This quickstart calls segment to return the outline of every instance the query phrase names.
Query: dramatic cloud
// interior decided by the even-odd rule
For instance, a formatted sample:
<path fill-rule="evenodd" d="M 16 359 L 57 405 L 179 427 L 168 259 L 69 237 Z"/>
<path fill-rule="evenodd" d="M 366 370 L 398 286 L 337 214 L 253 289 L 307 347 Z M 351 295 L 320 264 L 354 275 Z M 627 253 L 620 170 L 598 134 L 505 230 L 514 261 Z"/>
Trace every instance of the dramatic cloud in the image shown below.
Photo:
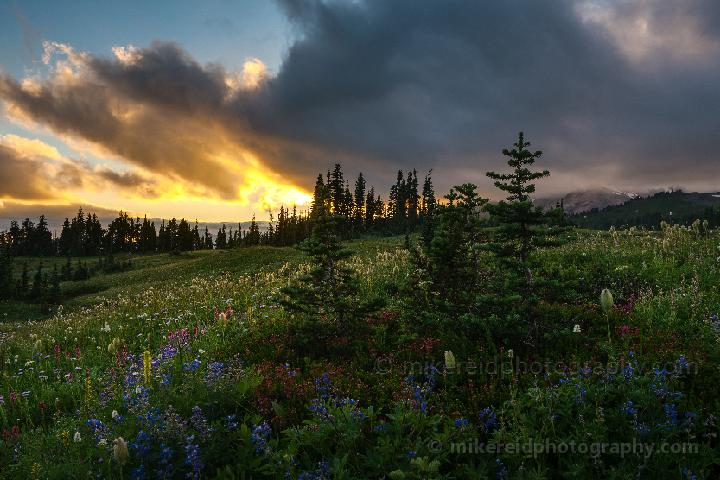
<path fill-rule="evenodd" d="M 174 43 L 157 42 L 146 48 L 116 47 L 112 58 L 93 56 L 53 42 L 46 45 L 45 61 L 53 66 L 50 76 L 20 80 L 0 75 L 0 97 L 8 106 L 8 112 L 47 126 L 59 134 L 89 141 L 138 169 L 183 185 L 183 191 L 220 200 L 269 204 L 305 198 L 294 185 L 310 188 L 315 174 L 340 159 L 353 171 L 363 170 L 378 187 L 390 182 L 392 168 L 435 168 L 441 186 L 468 180 L 483 182 L 484 171 L 501 167 L 500 149 L 510 143 L 521 128 L 545 154 L 543 166 L 553 171 L 552 190 L 603 184 L 635 189 L 675 183 L 710 190 L 719 170 L 713 141 L 720 126 L 717 107 L 720 101 L 720 8 L 714 0 L 569 1 L 373 0 L 357 1 L 284 0 L 280 2 L 296 34 L 276 75 L 270 75 L 261 61 L 249 58 L 241 72 L 231 72 L 216 64 L 203 65 Z M 117 185 L 137 185 L 137 177 L 97 172 Z"/>
<path fill-rule="evenodd" d="M 44 201 L 67 202 L 77 191 L 100 191 L 108 189 L 118 190 L 129 196 L 141 196 L 152 199 L 158 196 L 154 189 L 155 181 L 132 171 L 118 172 L 106 166 L 91 167 L 86 161 L 69 159 L 61 155 L 56 148 L 37 139 L 30 139 L 14 135 L 0 135 L 0 199 L 6 199 L 26 201 Z"/>

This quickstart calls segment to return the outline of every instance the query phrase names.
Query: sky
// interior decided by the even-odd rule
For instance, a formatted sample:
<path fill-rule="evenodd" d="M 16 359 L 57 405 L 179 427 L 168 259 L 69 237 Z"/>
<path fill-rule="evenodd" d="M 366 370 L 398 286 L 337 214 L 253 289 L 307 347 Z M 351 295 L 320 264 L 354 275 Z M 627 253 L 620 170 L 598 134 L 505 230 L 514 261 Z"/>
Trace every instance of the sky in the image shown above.
<path fill-rule="evenodd" d="M 538 165 L 552 174 L 538 189 L 540 196 L 598 187 L 637 192 L 670 186 L 716 192 L 720 161 L 714 142 L 720 129 L 720 6 L 716 0 L 510 0 L 499 2 L 476 0 L 407 0 L 73 1 L 0 1 L 0 217 L 70 212 L 80 205 L 99 212 L 123 210 L 151 217 L 183 217 L 207 221 L 266 219 L 268 210 L 307 203 L 316 175 L 339 161 L 350 178 L 362 172 L 381 193 L 393 182 L 397 170 L 417 169 L 420 175 L 431 169 L 439 193 L 458 183 L 474 182 L 485 196 L 498 196 L 484 172 L 503 169 L 502 149 L 512 143 L 520 129 L 543 155 Z"/>

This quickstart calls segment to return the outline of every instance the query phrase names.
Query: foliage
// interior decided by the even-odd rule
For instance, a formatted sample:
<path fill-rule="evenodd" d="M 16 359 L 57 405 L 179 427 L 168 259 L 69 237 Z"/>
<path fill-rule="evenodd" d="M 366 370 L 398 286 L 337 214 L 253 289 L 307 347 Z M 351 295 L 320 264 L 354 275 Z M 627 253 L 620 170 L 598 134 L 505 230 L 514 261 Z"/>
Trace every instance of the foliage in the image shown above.
<path fill-rule="evenodd" d="M 477 194 L 475 185 L 465 184 L 454 187 L 446 197 L 447 204 L 436 208 L 432 238 L 422 251 L 417 251 L 416 262 L 421 269 L 421 278 L 427 282 L 422 289 L 430 290 L 429 297 L 433 303 L 441 303 L 445 309 L 463 312 L 463 308 L 474 302 L 475 296 L 482 288 L 483 270 L 481 245 L 485 236 L 481 228 L 484 221 L 480 213 L 487 201 Z"/>

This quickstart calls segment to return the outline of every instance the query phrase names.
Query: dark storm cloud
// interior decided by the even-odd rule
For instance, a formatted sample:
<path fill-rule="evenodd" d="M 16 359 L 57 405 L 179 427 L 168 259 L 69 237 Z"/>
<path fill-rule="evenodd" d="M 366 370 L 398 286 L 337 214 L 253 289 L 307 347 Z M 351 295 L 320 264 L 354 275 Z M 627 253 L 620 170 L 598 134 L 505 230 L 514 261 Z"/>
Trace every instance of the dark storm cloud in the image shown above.
<path fill-rule="evenodd" d="M 542 163 L 559 177 L 555 190 L 569 189 L 568 179 L 580 186 L 600 183 L 641 187 L 662 184 L 710 185 L 720 171 L 714 143 L 720 124 L 720 3 L 710 0 L 594 2 L 515 0 L 492 2 L 469 0 L 368 0 L 360 2 L 282 0 L 281 4 L 296 33 L 278 73 L 254 89 L 236 90 L 228 84 L 229 73 L 219 65 L 201 65 L 175 44 L 155 43 L 130 62 L 86 56 L 87 79 L 66 85 L 46 81 L 40 93 L 28 93 L 10 77 L 0 78 L 0 96 L 39 121 L 99 143 L 138 165 L 232 192 L 227 180 L 234 177 L 210 159 L 202 138 L 252 149 L 274 170 L 308 187 L 317 172 L 336 160 L 346 160 L 350 171 L 362 170 L 379 185 L 387 184 L 391 168 L 435 168 L 441 184 L 482 180 L 485 170 L 501 168 L 500 148 L 508 145 L 521 128 L 545 155 Z M 113 111 L 125 103 L 144 106 L 126 118 Z M 647 36 L 637 29 L 645 21 Z"/>
<path fill-rule="evenodd" d="M 525 129 L 536 145 L 545 149 L 548 167 L 575 173 L 581 182 L 587 167 L 603 182 L 613 182 L 631 174 L 635 184 L 700 181 L 719 172 L 712 145 L 720 123 L 718 108 L 720 104 L 720 58 L 717 47 L 708 51 L 694 63 L 660 61 L 650 55 L 646 61 L 628 58 L 602 26 L 582 21 L 577 2 L 561 1 L 548 2 L 526 1 L 488 2 L 466 1 L 420 2 L 411 0 L 326 3 L 288 0 L 281 2 L 300 32 L 300 38 L 290 49 L 279 75 L 267 85 L 266 100 L 249 115 L 261 129 L 310 143 L 326 145 L 407 165 L 477 168 L 479 174 L 499 163 L 498 150 L 512 139 L 515 130 Z M 709 42 L 718 42 L 720 3 L 707 0 L 672 2 L 618 2 L 616 15 L 631 15 L 621 10 L 635 4 L 660 37 L 671 23 L 676 32 L 702 24 L 702 37 Z"/>

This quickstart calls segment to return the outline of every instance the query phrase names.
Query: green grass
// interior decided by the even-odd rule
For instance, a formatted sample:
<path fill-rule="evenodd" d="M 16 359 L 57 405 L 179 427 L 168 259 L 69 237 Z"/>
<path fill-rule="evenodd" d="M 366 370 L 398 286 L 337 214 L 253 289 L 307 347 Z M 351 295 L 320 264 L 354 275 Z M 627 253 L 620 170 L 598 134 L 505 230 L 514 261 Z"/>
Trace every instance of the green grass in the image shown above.
<path fill-rule="evenodd" d="M 262 268 L 276 268 L 287 262 L 296 264 L 302 260 L 303 254 L 295 247 L 258 247 L 227 250 L 203 250 L 176 255 L 168 254 L 117 256 L 118 262 L 131 258 L 132 268 L 128 271 L 107 274 L 97 273 L 87 280 L 60 282 L 63 295 L 63 307 L 66 311 L 89 306 L 122 295 L 131 295 L 143 292 L 149 288 L 158 288 L 175 283 L 187 281 L 195 276 L 211 276 L 226 273 L 238 274 L 251 273 Z M 1 301 L 0 306 L 0 321 L 39 320 L 50 317 L 52 313 L 42 312 L 40 306 L 19 301 Z M 401 245 L 403 237 L 369 238 L 352 241 L 348 247 L 359 254 L 366 256 Z M 28 262 L 31 282 L 37 265 L 42 264 L 48 273 L 55 264 L 59 270 L 67 260 L 59 257 L 21 257 L 16 259 L 16 266 Z M 88 266 L 98 261 L 97 257 L 80 257 Z M 73 257 L 72 264 L 74 269 L 78 259 Z M 18 267 L 15 274 L 19 276 Z"/>

